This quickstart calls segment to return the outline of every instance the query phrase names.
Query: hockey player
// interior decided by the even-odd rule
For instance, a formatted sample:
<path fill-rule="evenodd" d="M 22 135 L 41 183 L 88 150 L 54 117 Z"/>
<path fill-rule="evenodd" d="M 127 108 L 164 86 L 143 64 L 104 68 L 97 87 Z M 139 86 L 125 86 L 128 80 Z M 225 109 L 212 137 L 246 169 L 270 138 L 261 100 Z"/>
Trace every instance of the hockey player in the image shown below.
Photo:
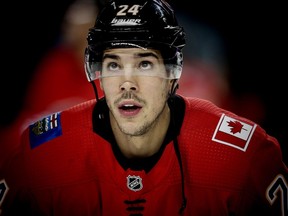
<path fill-rule="evenodd" d="M 85 52 L 85 69 L 88 80 L 93 86 L 97 99 L 89 101 L 50 115 L 35 122 L 23 133 L 20 152 L 3 171 L 0 190 L 2 215 L 65 216 L 141 216 L 209 215 L 214 216 L 232 215 L 236 216 L 259 215 L 287 216 L 287 195 L 288 191 L 287 178 L 287 168 L 282 160 L 282 153 L 278 141 L 269 135 L 256 123 L 216 106 L 208 101 L 195 98 L 188 98 L 177 94 L 178 82 L 181 76 L 183 61 L 182 50 L 185 44 L 185 31 L 178 24 L 171 7 L 163 0 L 111 0 L 99 14 L 94 27 L 88 31 L 88 45 Z M 94 82 L 98 78 L 105 96 L 98 97 L 98 90 Z"/>

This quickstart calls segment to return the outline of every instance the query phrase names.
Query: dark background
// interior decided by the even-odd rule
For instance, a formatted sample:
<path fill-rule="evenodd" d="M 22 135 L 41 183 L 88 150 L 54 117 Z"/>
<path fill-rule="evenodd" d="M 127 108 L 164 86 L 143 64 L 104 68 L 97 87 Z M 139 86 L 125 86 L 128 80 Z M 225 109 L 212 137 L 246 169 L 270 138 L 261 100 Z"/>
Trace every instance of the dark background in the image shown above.
<path fill-rule="evenodd" d="M 207 1 L 195 2 L 187 0 L 170 1 L 176 10 L 189 13 L 193 19 L 198 20 L 212 26 L 218 30 L 225 41 L 225 48 L 227 53 L 231 87 L 234 94 L 239 95 L 249 93 L 256 93 L 265 104 L 266 114 L 265 120 L 262 125 L 268 133 L 276 137 L 282 146 L 285 160 L 288 161 L 288 153 L 287 149 L 288 133 L 286 105 L 287 93 L 287 35 L 287 14 L 285 5 L 276 1 L 264 3 L 254 3 L 242 1 L 229 3 L 218 1 Z M 1 33 L 2 42 L 1 46 L 2 56 L 2 66 L 0 91 L 1 95 L 0 123 L 2 127 L 11 124 L 17 117 L 18 112 L 21 108 L 26 88 L 36 65 L 43 55 L 55 42 L 59 33 L 61 21 L 65 10 L 73 0 L 27 1 L 18 1 L 3 2 L 1 16 L 2 20 Z"/>

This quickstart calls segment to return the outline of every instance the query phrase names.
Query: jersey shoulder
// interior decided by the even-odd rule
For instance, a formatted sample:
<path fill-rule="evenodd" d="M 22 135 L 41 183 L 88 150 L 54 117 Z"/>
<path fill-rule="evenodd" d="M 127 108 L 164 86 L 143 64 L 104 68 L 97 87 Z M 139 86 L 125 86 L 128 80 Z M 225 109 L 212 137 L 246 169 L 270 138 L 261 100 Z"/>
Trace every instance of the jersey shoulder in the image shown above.
<path fill-rule="evenodd" d="M 259 125 L 251 120 L 232 112 L 228 110 L 223 109 L 209 101 L 197 98 L 184 98 L 186 106 L 185 112 L 185 116 L 183 124 L 183 129 L 186 128 L 188 133 L 193 133 L 198 131 L 198 134 L 202 134 L 204 136 L 209 137 L 210 141 L 225 145 L 239 150 L 245 152 L 249 146 L 251 142 L 255 143 L 257 145 L 267 142 L 272 143 L 278 144 L 276 139 L 268 135 L 264 129 Z"/>
<path fill-rule="evenodd" d="M 87 155 L 97 153 L 97 151 L 92 151 L 94 135 L 92 128 L 92 114 L 95 101 L 91 100 L 62 111 L 51 114 L 36 121 L 26 128 L 21 138 L 21 142 L 20 147 L 17 152 L 9 162 L 9 166 L 5 167 L 6 180 L 11 185 L 25 184 L 29 184 L 31 188 L 42 187 L 49 185 L 59 185 L 78 181 L 80 177 L 89 178 L 83 174 L 86 172 L 86 162 Z M 20 177 L 21 175 L 21 181 L 16 180 Z"/>
<path fill-rule="evenodd" d="M 86 102 L 81 103 L 70 108 L 59 112 L 53 113 L 37 120 L 33 123 L 28 126 L 24 132 L 22 138 L 22 142 L 29 142 L 30 148 L 32 149 L 37 147 L 49 141 L 53 141 L 54 139 L 62 137 L 66 134 L 72 135 L 80 128 L 92 129 L 92 116 L 93 108 L 95 104 L 95 100 L 91 100 Z"/>
<path fill-rule="evenodd" d="M 263 188 L 267 187 L 274 177 L 280 174 L 287 176 L 287 169 L 282 159 L 282 154 L 280 146 L 276 138 L 267 134 L 261 126 L 250 120 L 234 113 L 218 107 L 208 101 L 195 98 L 184 98 L 186 105 L 185 116 L 179 138 L 179 144 L 184 156 L 184 160 L 191 161 L 188 165 L 190 170 L 197 170 L 197 177 L 199 184 L 204 184 L 206 180 L 207 185 L 214 185 L 218 182 L 217 186 L 222 185 L 241 188 L 244 183 L 249 179 L 255 178 L 257 181 L 261 178 L 261 185 Z M 221 173 L 226 178 L 223 178 L 217 173 Z"/>

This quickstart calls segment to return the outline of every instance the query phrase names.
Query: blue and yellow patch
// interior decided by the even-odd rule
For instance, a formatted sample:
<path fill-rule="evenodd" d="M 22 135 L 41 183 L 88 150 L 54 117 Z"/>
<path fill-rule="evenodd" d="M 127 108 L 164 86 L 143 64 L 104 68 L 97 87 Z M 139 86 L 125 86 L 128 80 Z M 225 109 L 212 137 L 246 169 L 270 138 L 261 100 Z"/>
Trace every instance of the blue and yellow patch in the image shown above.
<path fill-rule="evenodd" d="M 38 146 L 43 143 L 62 135 L 62 130 L 60 118 L 60 113 L 58 112 L 44 118 L 40 120 L 29 126 L 30 145 L 32 149 Z"/>

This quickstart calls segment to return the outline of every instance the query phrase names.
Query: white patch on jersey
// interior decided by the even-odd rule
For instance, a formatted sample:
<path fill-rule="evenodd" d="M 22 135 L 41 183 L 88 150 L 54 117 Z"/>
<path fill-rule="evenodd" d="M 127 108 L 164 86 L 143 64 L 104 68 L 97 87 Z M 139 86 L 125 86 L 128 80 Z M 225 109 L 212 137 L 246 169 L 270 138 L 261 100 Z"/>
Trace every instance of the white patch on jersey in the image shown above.
<path fill-rule="evenodd" d="M 246 150 L 257 125 L 255 124 L 251 124 L 245 123 L 236 119 L 229 117 L 224 114 L 223 113 L 214 132 L 212 139 L 213 141 L 233 147 L 239 149 L 243 151 L 247 151 Z"/>

